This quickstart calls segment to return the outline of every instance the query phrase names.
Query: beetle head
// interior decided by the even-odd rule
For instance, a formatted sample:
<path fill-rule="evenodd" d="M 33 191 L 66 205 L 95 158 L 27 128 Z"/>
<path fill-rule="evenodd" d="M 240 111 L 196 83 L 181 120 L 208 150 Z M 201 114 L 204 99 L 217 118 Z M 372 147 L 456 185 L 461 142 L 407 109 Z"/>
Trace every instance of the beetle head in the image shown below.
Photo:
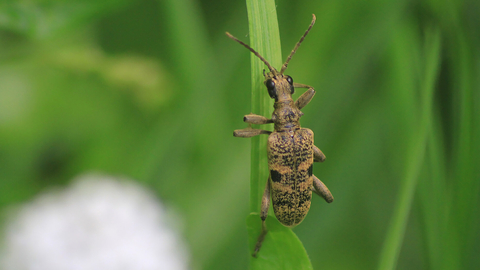
<path fill-rule="evenodd" d="M 270 97 L 277 102 L 287 100 L 291 100 L 294 92 L 293 80 L 290 76 L 278 73 L 275 76 L 273 72 L 268 72 L 270 73 L 265 74 L 265 79 L 264 83 L 267 88 Z"/>
<path fill-rule="evenodd" d="M 313 26 L 316 20 L 316 16 L 313 14 L 313 18 L 311 23 L 306 31 L 297 43 L 294 48 L 291 52 L 286 61 L 282 66 L 279 73 L 264 57 L 262 57 L 259 53 L 249 46 L 230 34 L 231 33 L 226 32 L 227 36 L 239 43 L 245 47 L 257 56 L 268 68 L 271 71 L 265 74 L 264 70 L 265 81 L 264 82 L 267 88 L 269 94 L 272 99 L 275 99 L 276 102 L 281 101 L 287 99 L 291 99 L 291 96 L 294 92 L 293 79 L 287 75 L 282 75 L 287 68 L 289 62 Z"/>

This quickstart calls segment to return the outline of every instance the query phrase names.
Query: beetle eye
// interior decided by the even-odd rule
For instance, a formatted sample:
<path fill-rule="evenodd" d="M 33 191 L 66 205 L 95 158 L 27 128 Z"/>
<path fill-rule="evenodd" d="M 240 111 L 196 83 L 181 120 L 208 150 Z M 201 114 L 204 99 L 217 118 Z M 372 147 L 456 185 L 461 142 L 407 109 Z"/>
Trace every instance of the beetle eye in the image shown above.
<path fill-rule="evenodd" d="M 274 83 L 272 79 L 268 79 L 265 83 L 266 86 L 270 97 L 273 99 L 276 99 L 275 82 Z"/>
<path fill-rule="evenodd" d="M 287 75 L 286 78 L 287 82 L 291 85 L 293 85 L 293 81 L 292 77 L 291 77 Z"/>
<path fill-rule="evenodd" d="M 287 82 L 290 84 L 291 90 L 290 92 L 292 93 L 289 93 L 293 95 L 294 94 L 294 90 L 295 90 L 293 85 L 293 81 L 292 77 L 291 77 L 287 75 L 286 78 Z"/>
<path fill-rule="evenodd" d="M 292 93 L 289 93 L 293 95 L 294 94 L 294 90 L 295 90 L 293 85 L 293 81 L 292 77 L 291 77 L 287 75 L 286 78 L 287 82 L 290 84 L 291 90 L 290 92 Z"/>

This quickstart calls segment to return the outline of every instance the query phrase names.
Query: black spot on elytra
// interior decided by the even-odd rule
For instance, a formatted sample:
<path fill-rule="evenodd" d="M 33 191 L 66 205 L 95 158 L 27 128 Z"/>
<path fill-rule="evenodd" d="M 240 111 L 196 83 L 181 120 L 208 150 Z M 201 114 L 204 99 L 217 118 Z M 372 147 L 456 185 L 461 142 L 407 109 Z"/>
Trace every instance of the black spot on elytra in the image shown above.
<path fill-rule="evenodd" d="M 308 171 L 308 175 L 311 176 L 313 175 L 313 164 L 309 167 Z"/>
<path fill-rule="evenodd" d="M 274 170 L 270 170 L 270 172 L 271 178 L 273 182 L 280 182 L 281 180 L 281 176 L 282 176 L 278 171 Z"/>

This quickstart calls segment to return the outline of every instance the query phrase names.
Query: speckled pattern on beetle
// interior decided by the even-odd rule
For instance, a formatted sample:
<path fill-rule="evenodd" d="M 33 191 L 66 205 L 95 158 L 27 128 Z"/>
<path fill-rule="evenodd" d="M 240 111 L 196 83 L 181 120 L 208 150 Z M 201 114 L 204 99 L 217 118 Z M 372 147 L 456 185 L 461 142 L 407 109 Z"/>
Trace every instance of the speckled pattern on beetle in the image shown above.
<path fill-rule="evenodd" d="M 273 206 L 274 212 L 279 222 L 288 227 L 293 227 L 299 224 L 306 216 L 310 208 L 312 192 L 314 192 L 323 198 L 329 203 L 333 201 L 333 197 L 328 188 L 313 173 L 313 162 L 322 162 L 326 159 L 322 151 L 314 145 L 314 134 L 311 129 L 301 128 L 299 120 L 303 114 L 300 110 L 311 101 L 315 93 L 313 87 L 302 84 L 294 83 L 292 78 L 284 74 L 289 62 L 315 22 L 314 14 L 311 24 L 294 48 L 279 72 L 273 67 L 256 51 L 227 32 L 227 36 L 243 45 L 263 61 L 270 71 L 264 75 L 265 79 L 264 83 L 271 98 L 275 100 L 273 113 L 271 119 L 255 114 L 244 115 L 244 122 L 248 123 L 249 127 L 234 131 L 234 136 L 247 138 L 263 134 L 269 134 L 267 147 L 268 157 L 268 164 L 270 172 L 262 199 L 260 216 L 262 221 L 262 231 L 257 241 L 253 254 L 254 258 L 259 251 L 267 233 L 267 229 L 265 224 L 271 199 Z M 251 128 L 251 124 L 269 124 L 274 123 L 274 132 Z M 291 98 L 296 88 L 309 88 L 295 101 Z"/>

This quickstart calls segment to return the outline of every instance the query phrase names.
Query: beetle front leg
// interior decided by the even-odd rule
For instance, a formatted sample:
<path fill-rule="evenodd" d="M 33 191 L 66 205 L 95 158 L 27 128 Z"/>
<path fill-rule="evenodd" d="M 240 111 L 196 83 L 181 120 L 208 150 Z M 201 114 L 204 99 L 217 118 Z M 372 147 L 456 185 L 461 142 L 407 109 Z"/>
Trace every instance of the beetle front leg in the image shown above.
<path fill-rule="evenodd" d="M 263 134 L 269 134 L 273 132 L 265 130 L 258 129 L 254 129 L 250 127 L 248 127 L 248 128 L 236 130 L 234 130 L 233 135 L 235 137 L 249 138 L 255 136 Z"/>
<path fill-rule="evenodd" d="M 264 124 L 273 123 L 273 120 L 260 115 L 253 114 L 249 114 L 244 116 L 244 122 L 251 124 L 255 124 L 259 125 Z"/>
<path fill-rule="evenodd" d="M 326 157 L 320 149 L 314 145 L 313 147 L 314 155 L 314 162 L 324 162 L 326 158 Z"/>
<path fill-rule="evenodd" d="M 301 109 L 307 105 L 312 99 L 315 94 L 315 89 L 314 91 L 313 87 L 307 85 L 294 83 L 294 87 L 297 88 L 308 88 L 308 90 L 301 95 L 295 102 L 295 106 L 296 105 L 298 109 Z"/>
<path fill-rule="evenodd" d="M 270 203 L 270 176 L 267 181 L 264 193 L 262 197 L 262 201 L 261 208 L 260 216 L 262 221 L 262 230 L 258 238 L 257 243 L 256 243 L 254 252 L 251 256 L 256 257 L 261 247 L 267 233 L 266 224 L 265 226 L 265 221 L 268 215 L 268 211 Z"/>
<path fill-rule="evenodd" d="M 325 184 L 314 175 L 312 175 L 313 177 L 313 185 L 311 189 L 314 192 L 321 197 L 328 203 L 329 203 L 333 202 L 334 198 L 333 196 Z"/>

